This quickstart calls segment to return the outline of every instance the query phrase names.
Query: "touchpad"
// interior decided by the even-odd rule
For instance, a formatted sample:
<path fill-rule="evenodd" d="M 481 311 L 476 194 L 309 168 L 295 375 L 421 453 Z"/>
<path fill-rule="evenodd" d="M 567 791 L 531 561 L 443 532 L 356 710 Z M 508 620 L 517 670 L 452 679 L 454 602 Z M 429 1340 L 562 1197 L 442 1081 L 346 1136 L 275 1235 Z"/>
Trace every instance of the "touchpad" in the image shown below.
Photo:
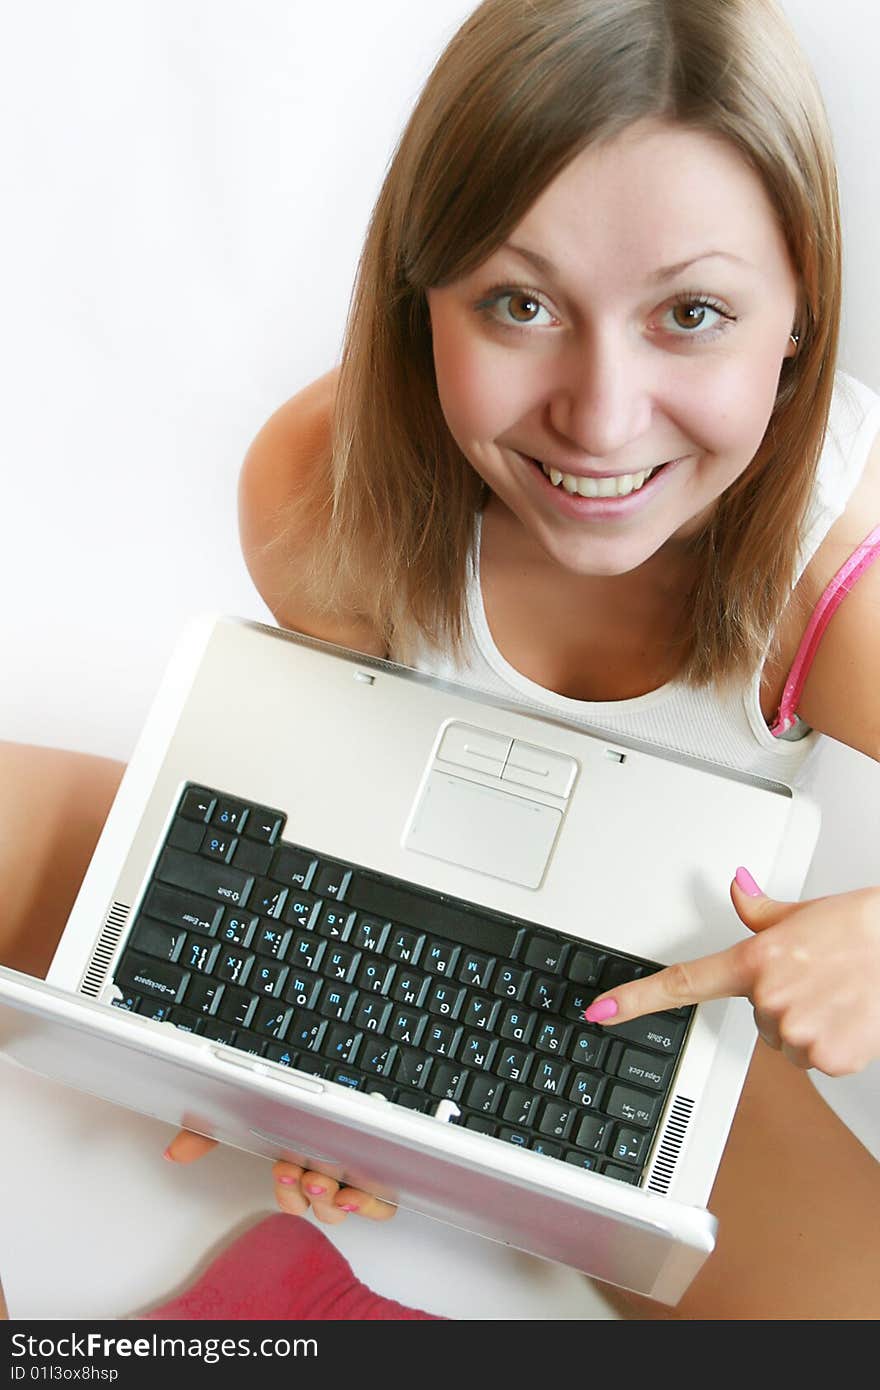
<path fill-rule="evenodd" d="M 561 810 L 434 769 L 429 776 L 404 843 L 408 849 L 531 888 L 539 887 L 562 817 Z"/>

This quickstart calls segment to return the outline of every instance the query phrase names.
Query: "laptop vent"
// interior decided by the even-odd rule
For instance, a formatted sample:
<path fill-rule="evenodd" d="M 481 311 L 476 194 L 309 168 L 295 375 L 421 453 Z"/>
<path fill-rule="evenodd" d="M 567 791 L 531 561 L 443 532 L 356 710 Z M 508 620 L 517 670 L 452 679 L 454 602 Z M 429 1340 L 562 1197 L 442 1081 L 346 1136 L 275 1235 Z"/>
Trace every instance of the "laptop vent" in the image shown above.
<path fill-rule="evenodd" d="M 663 1194 L 668 1192 L 683 1145 L 694 1107 L 695 1102 L 679 1094 L 673 1102 L 647 1185 L 648 1190 Z"/>
<path fill-rule="evenodd" d="M 99 995 L 109 966 L 130 912 L 130 907 L 114 901 L 105 921 L 105 924 L 80 986 L 80 993 L 95 997 Z"/>

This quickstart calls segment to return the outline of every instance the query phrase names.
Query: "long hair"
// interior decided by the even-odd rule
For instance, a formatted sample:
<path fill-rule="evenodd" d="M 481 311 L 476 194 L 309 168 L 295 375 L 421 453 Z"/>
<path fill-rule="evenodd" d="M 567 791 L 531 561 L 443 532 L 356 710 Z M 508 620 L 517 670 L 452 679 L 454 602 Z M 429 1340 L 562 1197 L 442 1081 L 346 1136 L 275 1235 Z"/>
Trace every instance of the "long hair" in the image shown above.
<path fill-rule="evenodd" d="M 719 499 L 703 529 L 690 541 L 696 575 L 677 637 L 678 678 L 694 685 L 726 682 L 752 671 L 768 648 L 797 574 L 797 556 L 831 405 L 838 342 L 841 293 L 840 227 L 835 161 L 825 108 L 814 76 L 775 0 L 485 0 L 454 36 L 429 77 L 396 149 L 371 218 L 349 310 L 335 406 L 330 478 L 320 469 L 313 480 L 314 495 L 291 503 L 312 506 L 321 519 L 304 585 L 315 610 L 365 618 L 400 661 L 424 643 L 456 651 L 467 633 L 465 594 L 475 514 L 487 490 L 452 438 L 441 412 L 434 372 L 426 292 L 471 272 L 499 247 L 553 178 L 586 146 L 611 140 L 637 121 L 651 117 L 726 139 L 760 178 L 779 220 L 799 282 L 798 353 L 783 363 L 776 401 L 764 439 L 751 463 Z"/>

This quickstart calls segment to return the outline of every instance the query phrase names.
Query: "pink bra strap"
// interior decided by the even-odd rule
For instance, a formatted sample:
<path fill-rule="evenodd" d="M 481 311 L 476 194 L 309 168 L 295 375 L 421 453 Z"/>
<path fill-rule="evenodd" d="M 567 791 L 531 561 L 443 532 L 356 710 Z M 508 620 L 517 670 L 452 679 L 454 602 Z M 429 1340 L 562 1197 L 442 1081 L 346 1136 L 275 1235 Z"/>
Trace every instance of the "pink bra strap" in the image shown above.
<path fill-rule="evenodd" d="M 880 553 L 880 526 L 877 526 L 847 560 L 831 581 L 818 602 L 800 644 L 784 689 L 776 720 L 769 731 L 777 737 L 792 727 L 804 684 L 822 636 L 832 616 L 845 596 Z"/>

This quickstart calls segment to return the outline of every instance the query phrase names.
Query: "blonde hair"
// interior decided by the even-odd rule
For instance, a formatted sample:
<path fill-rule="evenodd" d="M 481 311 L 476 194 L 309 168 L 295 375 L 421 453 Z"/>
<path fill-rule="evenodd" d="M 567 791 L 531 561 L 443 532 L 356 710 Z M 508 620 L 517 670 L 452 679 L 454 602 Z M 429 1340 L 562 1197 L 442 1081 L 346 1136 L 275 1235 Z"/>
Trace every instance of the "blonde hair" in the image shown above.
<path fill-rule="evenodd" d="M 331 477 L 317 469 L 310 501 L 321 518 L 306 580 L 307 597 L 316 610 L 364 618 L 402 661 L 424 642 L 457 652 L 468 631 L 465 598 L 475 514 L 485 500 L 485 485 L 454 443 L 441 413 L 434 374 L 426 291 L 472 272 L 501 244 L 554 177 L 588 144 L 612 139 L 638 120 L 654 118 L 721 137 L 734 147 L 760 177 L 781 224 L 799 283 L 798 350 L 785 364 L 766 437 L 749 467 L 723 494 L 692 546 L 696 576 L 677 638 L 678 678 L 692 684 L 723 683 L 752 671 L 769 646 L 796 576 L 798 550 L 830 410 L 839 334 L 841 263 L 838 193 L 831 136 L 818 84 L 774 0 L 485 0 L 457 32 L 431 74 L 395 151 L 370 222 L 349 312 L 335 408 Z"/>

